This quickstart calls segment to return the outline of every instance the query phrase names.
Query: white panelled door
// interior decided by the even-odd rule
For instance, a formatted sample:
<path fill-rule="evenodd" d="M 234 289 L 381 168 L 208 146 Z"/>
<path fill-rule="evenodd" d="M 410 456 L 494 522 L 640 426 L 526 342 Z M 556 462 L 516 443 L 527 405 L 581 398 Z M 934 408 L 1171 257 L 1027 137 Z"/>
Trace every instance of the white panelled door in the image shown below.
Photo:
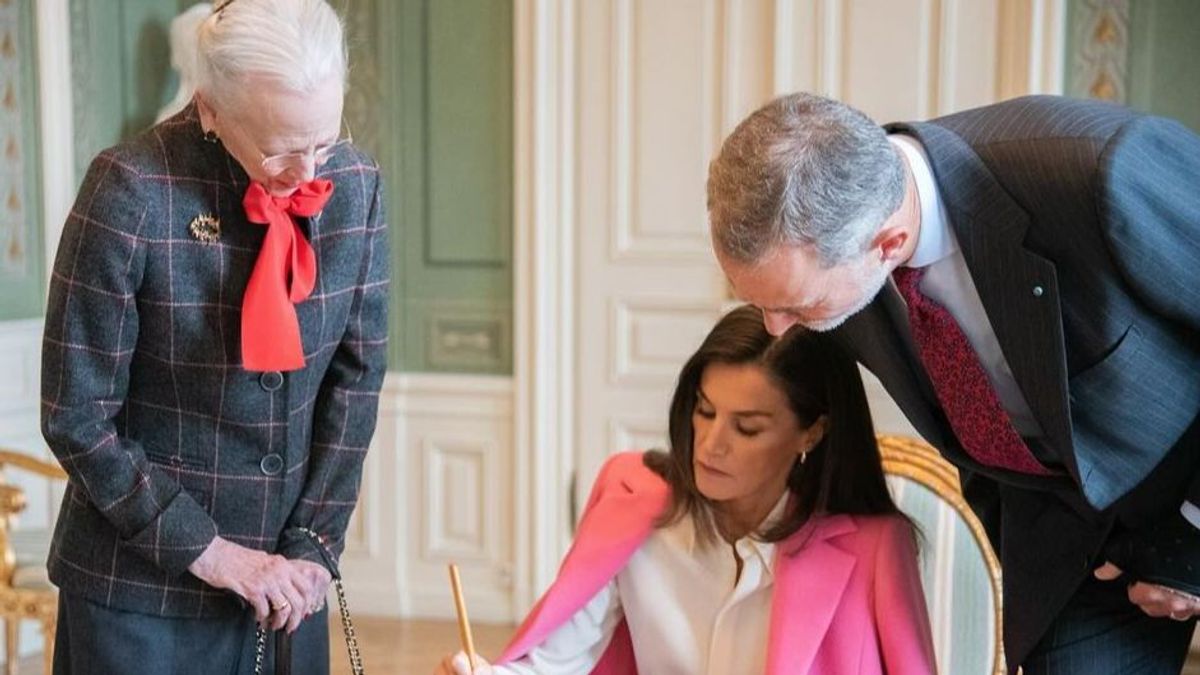
<path fill-rule="evenodd" d="M 771 2 L 767 0 L 589 0 L 578 4 L 579 48 L 578 172 L 576 245 L 578 277 L 575 311 L 577 335 L 576 506 L 585 501 L 596 472 L 609 453 L 664 446 L 669 402 L 677 372 L 716 320 L 725 299 L 725 286 L 708 241 L 705 201 L 706 166 L 731 125 L 770 96 L 771 53 L 762 47 L 770 41 Z"/>
<path fill-rule="evenodd" d="M 585 500 L 597 470 L 608 455 L 626 449 L 662 446 L 669 398 L 679 369 L 730 300 L 708 244 L 704 187 L 707 165 L 723 137 L 747 114 L 776 94 L 804 90 L 828 95 L 858 107 L 881 122 L 928 118 L 1036 90 L 1049 91 L 1044 74 L 1058 67 L 1046 60 L 1061 52 L 1061 0 L 880 0 L 576 0 L 573 5 L 575 39 L 565 45 L 574 63 L 575 96 L 567 105 L 573 152 L 569 151 L 575 267 L 570 311 L 575 369 L 571 397 L 572 460 L 576 471 L 575 513 Z M 878 431 L 915 433 L 876 380 L 866 376 Z"/>

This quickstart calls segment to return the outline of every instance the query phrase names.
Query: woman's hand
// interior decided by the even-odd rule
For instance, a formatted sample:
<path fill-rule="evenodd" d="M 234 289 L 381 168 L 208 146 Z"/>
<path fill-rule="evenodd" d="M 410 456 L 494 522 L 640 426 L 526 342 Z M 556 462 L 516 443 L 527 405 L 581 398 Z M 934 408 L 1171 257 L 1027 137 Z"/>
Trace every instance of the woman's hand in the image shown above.
<path fill-rule="evenodd" d="M 313 598 L 317 596 L 316 581 L 320 578 L 312 570 L 286 558 L 241 546 L 218 536 L 188 568 L 193 575 L 216 588 L 230 590 L 246 600 L 255 610 L 256 619 L 260 624 L 275 630 L 286 627 L 292 633 L 307 614 Z M 328 582 L 319 590 L 322 597 Z"/>
<path fill-rule="evenodd" d="M 321 611 L 324 607 L 329 586 L 332 580 L 331 574 L 325 566 L 311 561 L 298 559 L 291 561 L 297 572 L 304 581 L 306 587 L 304 613 L 306 617 Z"/>
<path fill-rule="evenodd" d="M 494 671 L 490 664 L 480 656 L 476 655 L 474 661 L 474 669 L 469 668 L 467 656 L 462 650 L 452 656 L 446 656 L 435 670 L 433 675 L 493 675 Z"/>

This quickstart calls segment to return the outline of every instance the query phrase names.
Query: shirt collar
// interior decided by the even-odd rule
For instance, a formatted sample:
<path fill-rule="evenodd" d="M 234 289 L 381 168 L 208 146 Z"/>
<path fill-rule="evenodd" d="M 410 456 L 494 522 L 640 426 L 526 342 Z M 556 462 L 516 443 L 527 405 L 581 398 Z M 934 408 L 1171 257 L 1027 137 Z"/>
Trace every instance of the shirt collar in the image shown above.
<path fill-rule="evenodd" d="M 893 134 L 888 136 L 889 141 L 904 154 L 914 179 L 920 204 L 921 221 L 917 244 L 912 256 L 905 266 L 916 268 L 925 267 L 948 257 L 959 251 L 957 242 L 952 230 L 925 151 L 916 139 L 902 134 Z"/>
<path fill-rule="evenodd" d="M 773 576 L 773 568 L 775 560 L 776 543 L 763 541 L 753 536 L 747 536 L 739 540 L 737 544 L 746 543 L 742 548 L 749 548 L 760 560 L 763 569 L 766 576 Z M 791 495 L 790 490 L 785 490 L 770 512 L 757 529 L 759 533 L 765 532 L 780 522 L 783 518 L 786 512 L 788 502 Z"/>
<path fill-rule="evenodd" d="M 772 575 L 775 558 L 776 543 L 763 541 L 752 535 L 747 535 L 733 543 L 744 560 L 747 555 L 753 555 L 759 559 L 763 568 L 768 576 Z M 772 509 L 759 525 L 757 533 L 765 532 L 778 523 L 784 517 L 789 499 L 791 495 L 790 490 L 785 490 Z M 694 520 L 689 519 L 691 526 L 683 528 L 677 533 L 681 538 L 681 544 L 690 552 L 695 552 L 698 542 Z M 718 545 L 722 547 L 728 545 L 720 539 L 718 534 Z"/>

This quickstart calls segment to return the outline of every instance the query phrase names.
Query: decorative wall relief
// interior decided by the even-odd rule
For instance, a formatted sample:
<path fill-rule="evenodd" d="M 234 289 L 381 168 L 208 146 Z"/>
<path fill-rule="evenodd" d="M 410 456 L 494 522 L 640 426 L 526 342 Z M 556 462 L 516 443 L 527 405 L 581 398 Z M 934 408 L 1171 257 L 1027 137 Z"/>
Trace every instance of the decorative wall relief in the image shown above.
<path fill-rule="evenodd" d="M 32 12 L 32 3 L 0 0 L 0 158 L 0 289 L 0 320 L 31 318 L 41 313 L 43 286 L 41 276 L 40 166 L 37 136 L 38 110 L 36 94 Z"/>
<path fill-rule="evenodd" d="M 9 1 L 0 3 L 0 154 L 4 155 L 0 167 L 0 277 L 24 276 L 28 267 L 28 242 L 32 235 L 31 230 L 32 219 L 25 207 L 25 176 L 27 168 L 24 160 L 27 150 L 24 138 L 24 114 L 29 105 L 22 97 L 22 67 L 18 47 L 19 41 L 29 38 L 21 31 L 17 3 Z"/>
<path fill-rule="evenodd" d="M 1079 0 L 1075 6 L 1072 64 L 1069 93 L 1074 96 L 1124 103 L 1128 100 L 1127 83 L 1129 44 L 1130 0 Z"/>

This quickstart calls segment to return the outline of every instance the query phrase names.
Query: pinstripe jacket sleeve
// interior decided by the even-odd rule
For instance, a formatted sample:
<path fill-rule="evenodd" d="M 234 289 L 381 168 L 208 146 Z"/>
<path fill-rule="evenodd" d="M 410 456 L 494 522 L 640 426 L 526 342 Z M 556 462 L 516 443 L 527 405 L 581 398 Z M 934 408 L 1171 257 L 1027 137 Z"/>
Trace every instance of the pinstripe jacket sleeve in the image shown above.
<path fill-rule="evenodd" d="M 336 561 L 327 559 L 325 553 L 339 557 L 344 547 L 344 535 L 356 501 L 363 461 L 376 424 L 379 394 L 386 369 L 389 267 L 387 231 L 380 181 L 376 179 L 367 222 L 367 242 L 345 332 L 335 351 L 318 391 L 315 403 L 308 479 L 281 535 L 279 552 L 286 557 L 306 559 L 327 564 L 336 575 Z M 302 527 L 319 533 L 326 548 L 318 551 L 309 537 L 300 532 Z"/>
<path fill-rule="evenodd" d="M 42 396 L 42 428 L 49 445 L 75 484 L 82 487 L 100 512 L 116 527 L 128 548 L 174 576 L 184 571 L 218 533 L 213 519 L 178 482 L 149 460 L 141 443 L 117 429 L 114 419 L 124 405 L 129 383 L 130 363 L 140 335 L 137 300 L 146 254 L 145 228 L 148 210 L 140 184 L 131 172 L 121 169 L 112 150 L 93 160 L 64 228 L 52 274 L 43 342 Z"/>
<path fill-rule="evenodd" d="M 1160 117 L 1140 116 L 1127 124 L 1109 143 L 1101 157 L 1101 192 L 1098 201 L 1104 235 L 1117 268 L 1143 302 L 1157 313 L 1187 327 L 1193 333 L 1200 333 L 1200 189 L 1200 137 L 1176 121 Z M 1190 502 L 1200 503 L 1200 478 L 1199 474 L 1192 478 L 1188 493 Z M 1190 375 L 1200 380 L 1200 371 Z"/>
<path fill-rule="evenodd" d="M 1176 121 L 1160 117 L 1139 116 L 1127 124 L 1110 142 L 1101 158 L 1102 193 L 1098 202 L 1104 224 L 1104 234 L 1113 254 L 1113 259 L 1126 279 L 1145 302 L 1159 313 L 1200 332 L 1200 189 L 1200 137 Z"/>

